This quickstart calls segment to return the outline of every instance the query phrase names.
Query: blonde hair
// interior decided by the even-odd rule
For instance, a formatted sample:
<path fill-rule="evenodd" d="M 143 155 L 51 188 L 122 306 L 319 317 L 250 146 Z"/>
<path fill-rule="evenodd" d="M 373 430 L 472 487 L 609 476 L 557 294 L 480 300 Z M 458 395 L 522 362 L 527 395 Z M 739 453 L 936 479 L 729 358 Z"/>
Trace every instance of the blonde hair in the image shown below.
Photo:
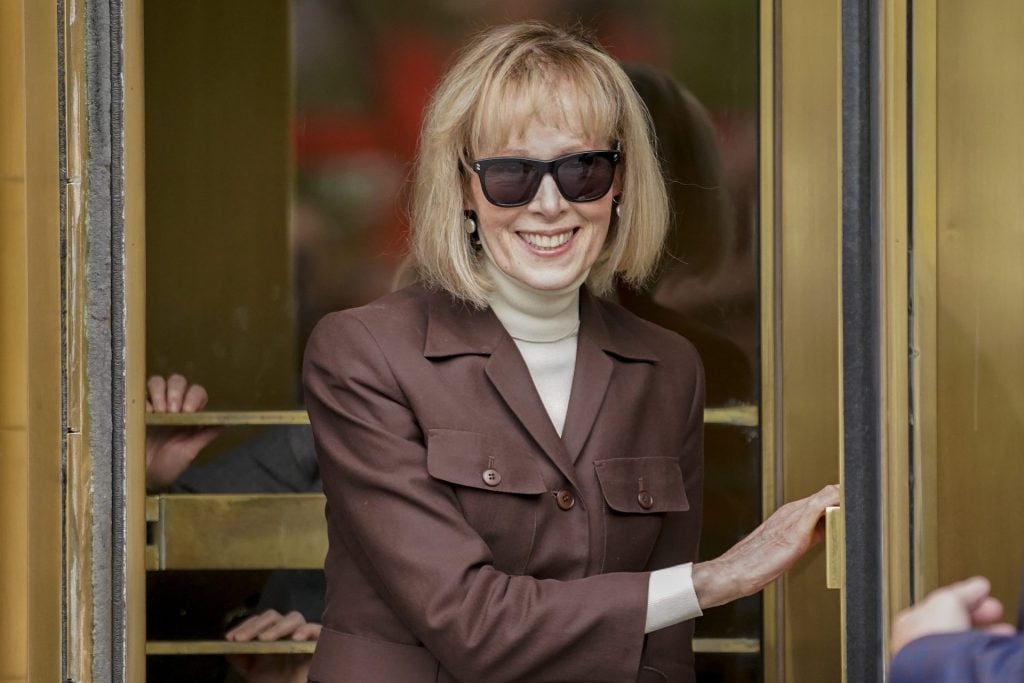
<path fill-rule="evenodd" d="M 668 224 L 668 201 L 652 143 L 649 114 L 621 67 L 590 36 L 534 21 L 494 27 L 483 32 L 464 49 L 435 91 L 425 115 L 415 169 L 411 213 L 411 249 L 420 279 L 469 303 L 483 307 L 491 287 L 480 266 L 480 256 L 463 229 L 465 173 L 480 151 L 497 146 L 523 133 L 532 120 L 584 128 L 584 137 L 618 142 L 623 153 L 620 165 L 622 202 L 605 245 L 588 278 L 589 290 L 600 296 L 612 291 L 616 275 L 628 284 L 639 288 L 650 278 L 660 256 Z"/>

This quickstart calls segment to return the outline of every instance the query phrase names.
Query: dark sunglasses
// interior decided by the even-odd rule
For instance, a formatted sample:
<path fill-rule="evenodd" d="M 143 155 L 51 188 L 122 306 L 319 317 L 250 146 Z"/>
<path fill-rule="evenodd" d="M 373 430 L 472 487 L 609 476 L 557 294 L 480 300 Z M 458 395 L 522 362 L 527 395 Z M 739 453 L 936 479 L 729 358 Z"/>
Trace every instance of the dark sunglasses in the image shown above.
<path fill-rule="evenodd" d="M 563 197 L 572 202 L 590 202 L 602 198 L 609 190 L 614 180 L 615 168 L 620 160 L 620 152 L 616 150 L 596 150 L 575 153 L 547 161 L 513 157 L 496 157 L 477 160 L 471 163 L 472 169 L 479 177 L 483 194 L 490 203 L 500 207 L 515 207 L 527 204 L 534 198 L 545 175 L 550 173 Z"/>

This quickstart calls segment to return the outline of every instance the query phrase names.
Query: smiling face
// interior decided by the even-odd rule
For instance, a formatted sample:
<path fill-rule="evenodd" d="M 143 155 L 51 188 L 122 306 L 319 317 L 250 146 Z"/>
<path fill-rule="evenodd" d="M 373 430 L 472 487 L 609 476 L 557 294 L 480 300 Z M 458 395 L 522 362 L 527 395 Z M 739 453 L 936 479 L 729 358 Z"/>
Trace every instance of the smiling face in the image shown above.
<path fill-rule="evenodd" d="M 545 175 L 534 198 L 523 206 L 504 208 L 493 205 L 485 198 L 477 174 L 469 174 L 465 197 L 466 208 L 476 212 L 481 239 L 494 262 L 505 274 L 534 289 L 555 290 L 567 287 L 593 266 L 605 244 L 612 215 L 612 198 L 618 191 L 618 171 L 612 189 L 599 199 L 589 202 L 571 202 L 563 197 L 551 175 Z M 537 119 L 526 126 L 521 133 L 496 149 L 482 149 L 479 158 L 509 156 L 548 160 L 583 151 L 609 149 L 609 140 L 588 138 L 557 124 Z"/>

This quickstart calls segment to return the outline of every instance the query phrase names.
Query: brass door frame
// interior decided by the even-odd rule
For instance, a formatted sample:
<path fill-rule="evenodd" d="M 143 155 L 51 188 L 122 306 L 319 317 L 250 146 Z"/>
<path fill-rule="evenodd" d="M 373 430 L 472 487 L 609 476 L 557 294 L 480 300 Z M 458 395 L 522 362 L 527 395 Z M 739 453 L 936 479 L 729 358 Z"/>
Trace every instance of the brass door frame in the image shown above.
<path fill-rule="evenodd" d="M 762 0 L 762 116 L 761 123 L 762 315 L 764 487 L 764 512 L 838 477 L 837 464 L 821 455 L 838 451 L 838 53 L 838 4 L 801 0 Z M 30 625 L 32 676 L 59 675 L 63 637 L 60 599 L 67 587 L 61 577 L 62 557 L 81 557 L 71 536 L 67 556 L 61 554 L 60 539 L 69 530 L 60 519 L 65 502 L 58 486 L 63 433 L 58 399 L 66 390 L 70 405 L 88 379 L 63 387 L 61 378 L 59 265 L 53 257 L 60 240 L 60 203 L 57 197 L 57 35 L 50 7 L 25 2 L 26 70 L 33 87 L 27 90 L 28 203 L 30 286 L 29 356 L 33 420 L 29 427 L 32 468 L 29 480 L 33 498 L 30 598 L 34 617 Z M 143 443 L 142 354 L 131 351 L 144 349 L 142 181 L 141 6 L 113 1 L 109 7 L 122 18 L 124 88 L 123 96 L 125 227 L 126 359 L 123 404 L 125 452 L 141 452 Z M 829 633 L 826 622 L 834 599 L 824 592 L 824 570 L 820 555 L 808 559 L 765 597 L 765 680 L 812 680 L 814 669 L 803 675 L 809 659 L 827 665 L 832 658 L 814 642 Z M 127 679 L 142 680 L 144 668 L 143 546 L 125 546 L 125 581 L 128 597 L 124 620 Z M 143 538 L 143 463 L 127 461 L 124 473 L 127 537 Z M 94 503 L 80 481 L 73 492 L 86 508 Z M 74 301 L 68 310 L 81 312 L 82 302 Z M 85 14 L 84 3 L 68 3 Z M 893 242 L 891 254 L 898 254 L 899 244 Z M 808 619 L 806 604 L 816 608 Z M 889 480 L 898 489 L 898 476 Z"/>
<path fill-rule="evenodd" d="M 65 426 L 61 413 L 62 379 L 60 262 L 55 255 L 60 253 L 60 224 L 57 78 L 58 68 L 57 29 L 52 5 L 23 0 L 25 85 L 25 204 L 27 318 L 28 354 L 28 491 L 29 495 L 28 534 L 32 541 L 28 546 L 28 667 L 33 679 L 52 681 L 61 679 L 64 650 L 62 622 L 62 577 L 63 502 L 60 478 Z"/>
<path fill-rule="evenodd" d="M 936 67 L 937 53 L 937 0 L 915 0 L 911 28 L 914 36 L 912 54 L 912 114 L 913 139 L 912 160 L 914 171 L 913 191 L 909 199 L 914 220 L 914 267 L 912 287 L 914 312 L 911 329 L 914 353 L 912 368 L 912 403 L 914 410 L 912 465 L 915 473 L 913 494 L 912 539 L 912 593 L 909 598 L 916 601 L 938 585 L 938 557 L 935 550 L 937 535 L 937 463 L 938 439 L 937 394 L 924 388 L 937 386 L 938 370 L 937 307 L 937 177 Z"/>
<path fill-rule="evenodd" d="M 1024 434 L 1024 368 L 1020 348 L 1024 333 L 1024 320 L 1019 313 L 1024 294 L 1020 257 L 1024 244 L 1019 217 L 1024 205 L 1018 181 L 1024 168 L 1020 152 L 1024 134 L 1019 123 L 1024 112 L 1024 83 L 1013 65 L 1019 63 L 1023 52 L 1016 31 L 1024 17 L 1020 4 L 986 0 L 965 5 L 951 1 L 928 0 L 915 3 L 914 158 L 915 252 L 923 255 L 915 264 L 914 284 L 921 301 L 915 303 L 921 362 L 919 399 L 921 411 L 920 444 L 916 457 L 922 471 L 921 505 L 917 507 L 921 592 L 976 573 L 988 575 L 994 592 L 1011 613 L 1019 595 L 1024 509 L 1018 502 L 1024 469 L 1018 448 Z"/>
<path fill-rule="evenodd" d="M 774 107 L 762 102 L 762 284 L 764 299 L 763 333 L 765 440 L 774 427 L 774 481 L 771 460 L 765 464 L 766 515 L 778 503 L 809 493 L 823 483 L 840 479 L 841 439 L 843 429 L 841 327 L 841 258 L 842 112 L 841 3 L 779 0 L 770 4 L 774 12 Z M 912 561 L 910 467 L 910 386 L 909 254 L 908 7 L 905 0 L 875 4 L 878 53 L 873 80 L 877 98 L 876 149 L 878 164 L 875 176 L 881 239 L 871 275 L 878 289 L 878 396 L 870 418 L 878 425 L 876 451 L 870 456 L 878 481 L 858 493 L 858 504 L 877 510 L 878 527 L 847 533 L 848 546 L 859 550 L 868 537 L 879 565 L 877 578 L 868 583 L 867 598 L 877 600 L 875 622 L 883 643 L 892 614 L 910 602 Z M 775 627 L 765 626 L 767 680 L 837 680 L 847 672 L 845 589 L 843 600 L 815 594 L 824 583 L 824 571 L 814 553 L 780 583 Z M 885 661 L 884 648 L 873 655 L 876 662 Z M 773 632 L 778 634 L 771 649 L 767 643 Z"/>
<path fill-rule="evenodd" d="M 776 176 L 777 172 L 776 148 L 777 122 L 776 73 L 777 12 L 775 0 L 761 0 L 759 10 L 759 92 L 759 179 L 760 299 L 761 393 L 760 397 L 762 518 L 769 516 L 779 505 L 778 447 L 778 403 L 777 380 L 781 377 L 777 348 L 778 310 L 776 306 L 777 254 Z M 762 666 L 765 683 L 785 681 L 781 667 L 784 657 L 781 652 L 783 628 L 779 586 L 773 583 L 764 590 L 762 608 Z"/>
<path fill-rule="evenodd" d="M 144 462 L 125 455 L 143 452 L 144 385 L 143 381 L 142 174 L 141 3 L 68 1 L 58 4 L 22 2 L 24 39 L 26 249 L 29 489 L 28 612 L 28 669 L 32 681 L 144 680 L 144 588 L 143 547 L 127 540 L 144 538 Z"/>
<path fill-rule="evenodd" d="M 840 3 L 815 0 L 764 0 L 762 4 L 761 219 L 763 482 L 765 516 L 785 501 L 806 495 L 839 478 L 840 420 L 839 286 L 840 187 Z M 765 595 L 765 681 L 838 681 L 842 672 L 840 596 L 826 589 L 824 552 L 815 550 Z"/>

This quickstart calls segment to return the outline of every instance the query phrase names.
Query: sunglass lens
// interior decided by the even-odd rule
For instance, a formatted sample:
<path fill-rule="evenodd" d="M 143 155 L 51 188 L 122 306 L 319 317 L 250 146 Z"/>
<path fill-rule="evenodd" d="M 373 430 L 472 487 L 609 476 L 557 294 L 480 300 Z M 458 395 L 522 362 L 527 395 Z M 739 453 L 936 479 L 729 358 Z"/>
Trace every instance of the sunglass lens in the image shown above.
<path fill-rule="evenodd" d="M 614 166 L 611 160 L 606 156 L 593 153 L 582 153 L 565 159 L 558 167 L 556 172 L 558 183 L 564 195 L 572 201 L 589 201 L 597 199 L 605 195 L 610 188 L 614 175 Z"/>
<path fill-rule="evenodd" d="M 481 179 L 489 198 L 497 204 L 510 206 L 523 204 L 529 201 L 536 192 L 539 179 L 539 173 L 536 167 L 522 160 L 509 159 L 497 161 L 488 165 Z"/>

